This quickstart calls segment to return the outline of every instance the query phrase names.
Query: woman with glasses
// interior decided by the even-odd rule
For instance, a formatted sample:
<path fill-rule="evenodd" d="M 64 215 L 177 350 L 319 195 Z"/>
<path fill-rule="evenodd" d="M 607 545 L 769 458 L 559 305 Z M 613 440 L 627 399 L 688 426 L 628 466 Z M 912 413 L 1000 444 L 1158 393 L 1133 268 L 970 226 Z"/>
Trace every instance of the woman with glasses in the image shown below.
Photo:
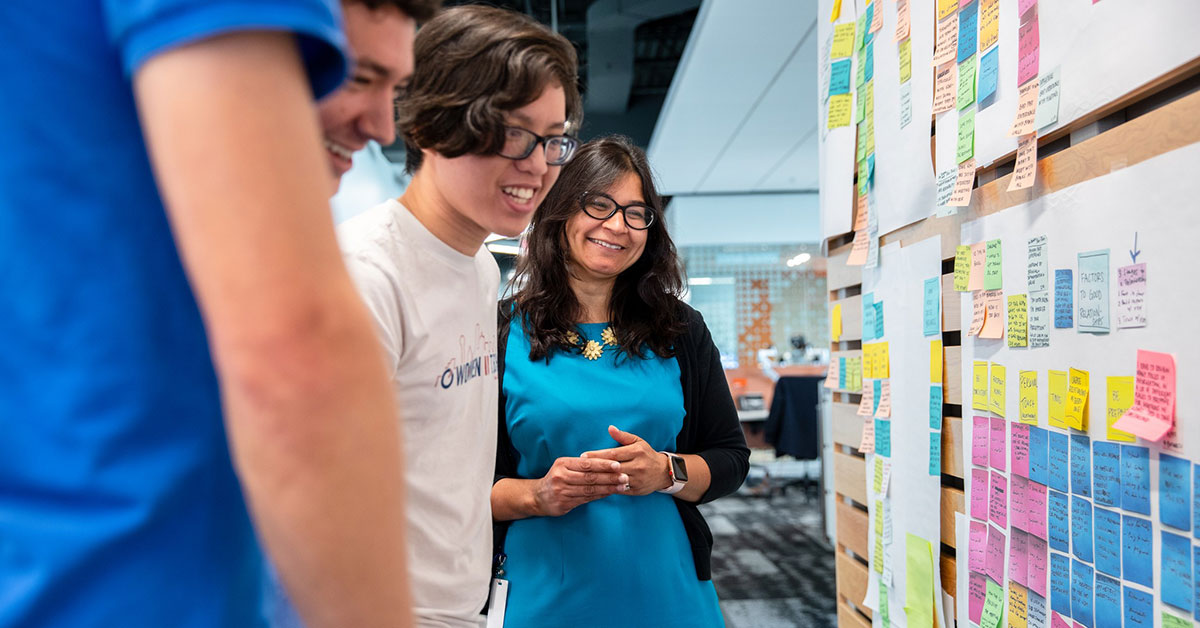
<path fill-rule="evenodd" d="M 681 302 L 682 277 L 644 153 L 623 137 L 606 137 L 582 145 L 536 213 L 514 284 L 520 291 L 500 304 L 499 340 L 501 392 L 496 481 L 492 489 L 493 517 L 509 529 L 496 535 L 500 568 L 509 583 L 506 624 L 526 628 L 571 626 L 722 626 L 723 622 L 710 574 L 711 535 L 696 505 L 733 492 L 746 476 L 749 455 L 712 338 L 699 313 Z"/>

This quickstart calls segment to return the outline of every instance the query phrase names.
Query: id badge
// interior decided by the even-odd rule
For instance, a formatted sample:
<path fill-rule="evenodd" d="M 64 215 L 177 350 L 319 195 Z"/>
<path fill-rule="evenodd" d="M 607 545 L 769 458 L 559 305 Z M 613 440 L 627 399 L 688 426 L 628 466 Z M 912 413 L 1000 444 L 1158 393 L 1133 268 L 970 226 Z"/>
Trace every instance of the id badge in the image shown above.
<path fill-rule="evenodd" d="M 487 616 L 486 628 L 503 628 L 508 590 L 509 585 L 509 581 L 499 578 L 493 578 L 491 588 L 491 593 L 490 604 Z"/>

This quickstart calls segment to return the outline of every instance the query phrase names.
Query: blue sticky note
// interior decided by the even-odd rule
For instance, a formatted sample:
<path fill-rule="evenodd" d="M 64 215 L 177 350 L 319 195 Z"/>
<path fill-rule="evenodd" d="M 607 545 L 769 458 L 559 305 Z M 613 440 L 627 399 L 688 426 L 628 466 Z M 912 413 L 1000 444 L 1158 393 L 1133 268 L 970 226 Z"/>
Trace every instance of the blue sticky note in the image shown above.
<path fill-rule="evenodd" d="M 1191 563 L 1192 553 L 1189 538 L 1168 532 L 1161 531 L 1162 548 L 1160 582 L 1162 587 L 1161 596 L 1163 602 L 1192 613 L 1193 608 L 1192 567 Z"/>
<path fill-rule="evenodd" d="M 862 294 L 862 304 L 863 308 L 862 321 L 862 341 L 874 340 L 875 336 L 875 312 L 873 298 L 873 293 Z"/>
<path fill-rule="evenodd" d="M 957 62 L 961 63 L 975 53 L 978 47 L 978 2 L 973 2 L 959 9 L 959 26 L 958 41 Z"/>
<path fill-rule="evenodd" d="M 1092 568 L 1077 560 L 1073 560 L 1071 570 L 1071 618 L 1087 628 L 1093 628 L 1093 585 L 1094 573 Z"/>
<path fill-rule="evenodd" d="M 1072 494 L 1087 497 L 1091 497 L 1091 479 L 1090 442 L 1088 436 L 1083 434 L 1075 434 L 1070 436 L 1070 464 L 1071 490 Z"/>
<path fill-rule="evenodd" d="M 929 475 L 934 476 L 941 476 L 941 431 L 931 431 L 929 443 Z"/>
<path fill-rule="evenodd" d="M 868 183 L 873 186 L 874 175 L 875 169 L 876 153 L 872 152 L 866 159 L 868 167 Z M 882 336 L 882 332 L 877 335 Z"/>
<path fill-rule="evenodd" d="M 875 379 L 872 383 L 873 393 L 873 402 L 872 415 L 877 413 L 882 395 L 882 388 L 883 380 L 879 379 Z"/>
<path fill-rule="evenodd" d="M 883 301 L 878 301 L 873 304 L 874 309 L 875 339 L 881 339 L 884 337 L 884 318 Z"/>
<path fill-rule="evenodd" d="M 874 51 L 873 41 L 865 45 L 865 53 L 866 57 L 865 64 L 865 80 L 869 82 L 873 79 L 874 57 L 873 49 Z"/>
<path fill-rule="evenodd" d="M 1072 271 L 1068 269 L 1055 269 L 1054 312 L 1055 328 L 1072 328 L 1074 313 Z"/>
<path fill-rule="evenodd" d="M 1154 624 L 1153 617 L 1153 595 L 1125 585 L 1124 590 L 1124 608 L 1125 628 L 1153 628 Z"/>
<path fill-rule="evenodd" d="M 1153 587 L 1152 568 L 1152 528 L 1149 520 L 1126 514 L 1122 516 L 1122 563 L 1124 579 L 1151 588 Z"/>
<path fill-rule="evenodd" d="M 939 431 L 942 429 L 943 391 L 941 384 L 933 384 L 930 386 L 929 407 L 929 425 L 930 429 Z"/>
<path fill-rule="evenodd" d="M 981 110 L 991 104 L 990 98 L 995 95 L 998 85 L 999 64 L 998 45 L 994 45 L 989 51 L 981 57 L 977 78 L 977 96 Z"/>
<path fill-rule="evenodd" d="M 1050 431 L 1048 435 L 1049 487 L 1062 492 L 1069 492 L 1069 482 L 1070 474 L 1068 450 L 1068 438 L 1066 434 Z"/>
<path fill-rule="evenodd" d="M 875 421 L 875 452 L 886 457 L 891 457 L 891 447 L 890 420 L 877 418 Z"/>
<path fill-rule="evenodd" d="M 924 296 L 923 319 L 924 335 L 928 336 L 940 334 L 941 330 L 940 297 L 941 283 L 940 276 L 924 280 Z"/>
<path fill-rule="evenodd" d="M 1095 579 L 1095 628 L 1122 628 L 1121 591 L 1121 582 L 1097 573 Z"/>
<path fill-rule="evenodd" d="M 867 6 L 864 17 L 863 38 L 862 46 L 871 41 L 866 38 L 873 36 L 873 33 L 869 30 L 872 23 L 876 2 L 872 2 Z"/>
<path fill-rule="evenodd" d="M 847 375 L 846 358 L 842 357 L 839 357 L 838 389 L 846 389 L 846 379 Z"/>
<path fill-rule="evenodd" d="M 1196 538 L 1200 538 L 1200 464 L 1193 465 L 1193 518 L 1194 522 L 1193 529 L 1193 534 Z"/>
<path fill-rule="evenodd" d="M 1045 485 L 1049 483 L 1048 469 L 1048 450 L 1047 429 L 1031 426 L 1029 432 L 1029 480 Z"/>
<path fill-rule="evenodd" d="M 1160 517 L 1163 524 L 1185 531 L 1191 531 L 1190 492 L 1191 464 L 1188 460 L 1162 453 L 1159 460 L 1159 483 Z"/>
<path fill-rule="evenodd" d="M 1051 572 L 1050 576 L 1051 594 L 1051 607 L 1053 611 L 1069 617 L 1071 613 L 1071 585 L 1070 560 L 1068 556 L 1051 552 Z"/>
<path fill-rule="evenodd" d="M 1120 448 L 1119 444 L 1102 441 L 1093 441 L 1093 496 L 1097 505 L 1119 507 L 1121 498 L 1120 489 Z"/>
<path fill-rule="evenodd" d="M 1071 499 L 1071 534 L 1074 557 L 1089 563 L 1093 561 L 1093 528 L 1092 505 L 1088 500 L 1074 495 Z"/>
<path fill-rule="evenodd" d="M 1117 578 L 1121 578 L 1121 518 L 1120 513 L 1095 506 L 1093 513 L 1094 521 L 1094 544 L 1095 566 L 1098 571 Z"/>
<path fill-rule="evenodd" d="M 1069 499 L 1067 495 L 1051 489 L 1048 493 L 1048 512 L 1047 519 L 1049 543 L 1051 549 L 1066 552 L 1070 551 L 1070 528 Z"/>
<path fill-rule="evenodd" d="M 1121 505 L 1123 509 L 1150 516 L 1150 461 L 1148 448 L 1134 445 L 1122 445 L 1121 452 L 1121 490 L 1122 496 Z"/>
<path fill-rule="evenodd" d="M 847 58 L 832 63 L 831 67 L 829 83 L 829 95 L 836 95 L 849 93 L 851 85 L 852 65 L 851 59 Z"/>
<path fill-rule="evenodd" d="M 1200 556 L 1200 546 L 1193 546 L 1193 571 L 1194 603 L 1194 617 L 1200 621 L 1200 572 Z"/>

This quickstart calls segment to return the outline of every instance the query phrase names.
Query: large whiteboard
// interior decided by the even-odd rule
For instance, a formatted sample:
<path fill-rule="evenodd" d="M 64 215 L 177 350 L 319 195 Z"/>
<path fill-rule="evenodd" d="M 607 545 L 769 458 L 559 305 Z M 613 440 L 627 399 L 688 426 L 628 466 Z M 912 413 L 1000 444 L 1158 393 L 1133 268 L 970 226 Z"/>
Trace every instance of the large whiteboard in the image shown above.
<path fill-rule="evenodd" d="M 1136 261 L 1146 263 L 1148 282 L 1146 297 L 1147 327 L 1135 329 L 1113 329 L 1107 334 L 1085 334 L 1074 329 L 1051 329 L 1049 348 L 1009 348 L 1004 340 L 979 339 L 963 334 L 962 353 L 964 469 L 972 469 L 973 415 L 994 416 L 971 408 L 972 364 L 977 359 L 1005 365 L 1008 383 L 1005 397 L 1009 426 L 1016 421 L 1019 370 L 1038 371 L 1038 426 L 1055 433 L 1069 430 L 1049 427 L 1047 370 L 1083 369 L 1091 374 L 1089 435 L 1093 443 L 1106 440 L 1105 383 L 1107 376 L 1133 376 L 1137 350 L 1143 349 L 1174 354 L 1177 371 L 1176 431 L 1172 454 L 1200 462 L 1200 427 L 1193 402 L 1200 394 L 1193 386 L 1200 371 L 1200 335 L 1193 330 L 1198 301 L 1191 293 L 1196 274 L 1188 254 L 1200 239 L 1200 214 L 1185 207 L 1200 194 L 1200 182 L 1193 173 L 1200 160 L 1200 144 L 1193 144 L 1122 170 L 1088 181 L 963 225 L 960 242 L 967 244 L 1001 238 L 1003 250 L 1002 276 L 1005 296 L 1027 293 L 1026 268 L 1028 239 L 1046 235 L 1052 293 L 1054 269 L 1071 269 L 1078 278 L 1077 253 L 1107 248 L 1110 252 L 1110 308 L 1115 322 L 1116 268 L 1130 264 L 1135 232 L 1140 253 Z M 1158 492 L 1158 457 L 1164 446 L 1139 440 L 1137 445 L 1150 447 L 1151 518 L 1153 526 L 1154 625 L 1158 626 L 1162 612 L 1160 568 L 1162 547 Z M 972 293 L 961 293 L 962 330 L 971 328 Z M 968 506 L 974 490 L 968 470 L 966 481 Z M 966 561 L 960 560 L 959 580 L 967 577 Z M 1121 584 L 1144 591 L 1151 590 L 1123 580 Z M 1175 531 L 1195 544 L 1193 534 Z M 960 556 L 967 556 L 967 548 L 960 546 Z M 968 602 L 965 598 L 958 601 L 960 609 Z M 1191 616 L 1173 609 L 1175 616 Z"/>

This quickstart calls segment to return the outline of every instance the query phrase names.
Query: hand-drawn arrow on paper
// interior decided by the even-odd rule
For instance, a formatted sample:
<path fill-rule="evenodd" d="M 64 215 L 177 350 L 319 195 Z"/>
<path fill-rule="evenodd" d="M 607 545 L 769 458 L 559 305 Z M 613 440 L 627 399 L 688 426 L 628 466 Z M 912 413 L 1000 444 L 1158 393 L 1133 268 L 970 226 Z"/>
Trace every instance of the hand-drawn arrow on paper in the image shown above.
<path fill-rule="evenodd" d="M 1138 249 L 1137 242 L 1137 233 L 1135 230 L 1135 240 L 1133 249 L 1129 250 L 1133 263 L 1136 263 L 1137 256 L 1140 254 L 1140 250 Z"/>

